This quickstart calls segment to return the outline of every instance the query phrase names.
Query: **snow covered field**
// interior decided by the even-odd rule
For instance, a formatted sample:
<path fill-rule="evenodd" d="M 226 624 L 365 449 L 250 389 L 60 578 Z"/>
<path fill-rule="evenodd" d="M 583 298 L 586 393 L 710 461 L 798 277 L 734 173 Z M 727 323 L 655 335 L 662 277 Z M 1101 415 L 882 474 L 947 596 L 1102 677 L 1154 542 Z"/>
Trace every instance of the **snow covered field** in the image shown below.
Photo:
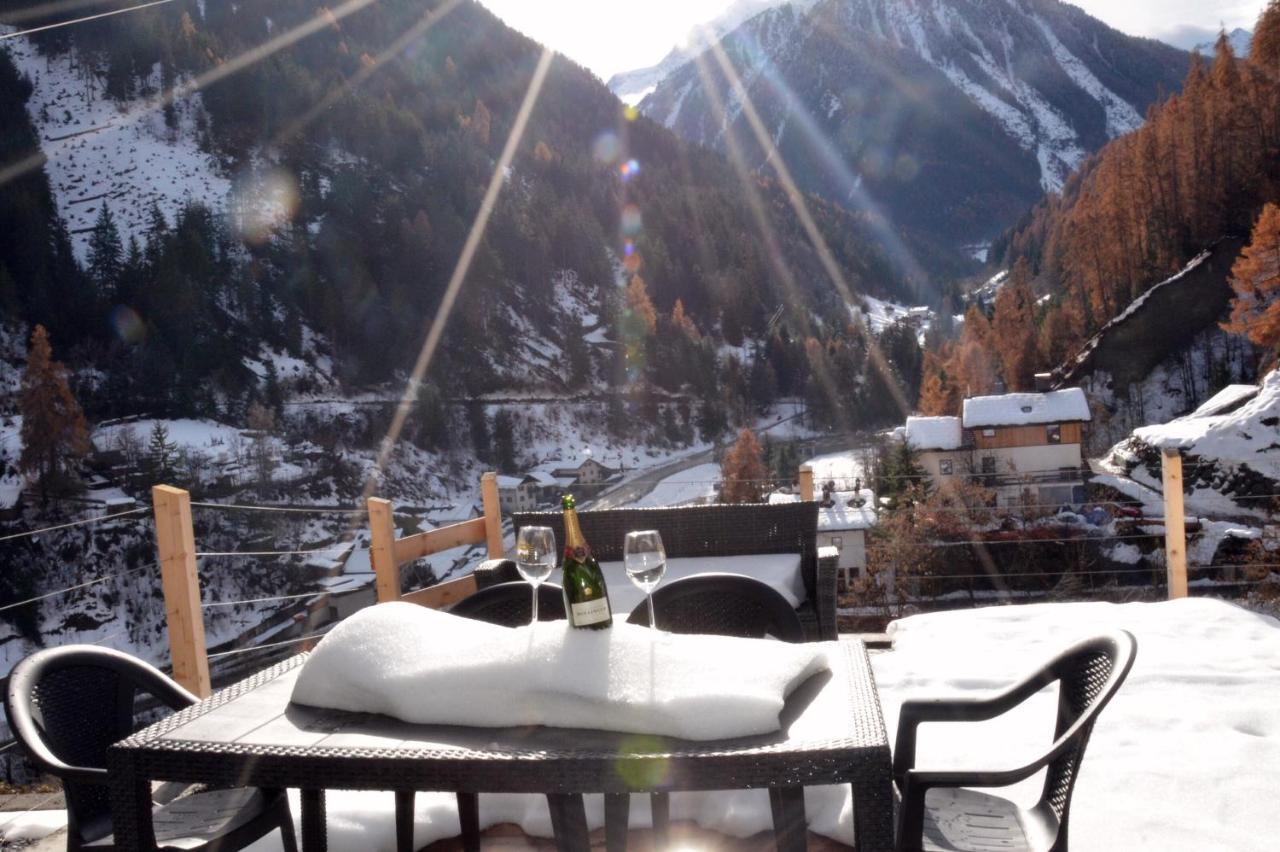
<path fill-rule="evenodd" d="M 714 502 L 717 495 L 716 485 L 721 479 L 721 469 L 718 463 L 709 463 L 693 467 L 675 474 L 660 481 L 650 493 L 631 505 L 638 507 L 675 506 L 690 503 Z"/>
<path fill-rule="evenodd" d="M 1119 626 L 1136 634 L 1138 659 L 1125 685 L 1097 721 L 1072 802 L 1071 835 L 1076 850 L 1160 850 L 1164 852 L 1272 849 L 1280 820 L 1272 798 L 1280 786 L 1280 674 L 1280 621 L 1221 601 L 1188 599 L 1161 603 L 1081 603 L 994 607 L 914 616 L 891 625 L 895 650 L 872 657 L 891 740 L 902 700 L 921 696 L 984 696 L 1015 681 L 1078 637 Z M 1006 717 L 991 723 L 923 726 L 918 760 L 932 769 L 1013 766 L 1048 746 L 1057 689 L 1052 686 Z M 389 793 L 331 792 L 327 798 L 330 840 L 332 850 L 394 849 L 393 798 Z M 741 838 L 770 828 L 769 805 L 763 791 L 675 794 L 671 814 Z M 550 836 L 550 822 L 542 797 L 482 795 L 481 824 L 516 823 L 531 835 Z M 849 795 L 845 787 L 807 790 L 807 811 L 811 830 L 847 842 L 851 836 Z M 459 831 L 451 795 L 418 795 L 415 842 L 420 845 Z M 1023 803 L 1035 800 L 1039 778 L 1014 787 L 1009 795 Z M 648 798 L 634 797 L 632 826 L 648 824 Z M 603 802 L 596 796 L 588 797 L 588 818 L 593 827 L 603 824 Z M 271 838 L 253 848 L 262 852 L 279 848 Z"/>

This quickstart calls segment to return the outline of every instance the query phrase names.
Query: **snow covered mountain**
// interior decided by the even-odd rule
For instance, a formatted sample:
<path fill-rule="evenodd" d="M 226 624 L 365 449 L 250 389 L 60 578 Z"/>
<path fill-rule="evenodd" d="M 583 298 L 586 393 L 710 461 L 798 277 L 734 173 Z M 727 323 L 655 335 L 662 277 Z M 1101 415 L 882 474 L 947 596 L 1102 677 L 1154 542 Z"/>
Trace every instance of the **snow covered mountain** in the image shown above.
<path fill-rule="evenodd" d="M 606 85 L 621 99 L 628 104 L 636 104 L 653 91 L 663 79 L 704 50 L 714 40 L 719 39 L 762 11 L 789 3 L 801 9 L 811 8 L 817 0 L 734 0 L 721 14 L 705 24 L 694 28 L 658 63 L 648 67 L 617 73 L 610 78 Z"/>
<path fill-rule="evenodd" d="M 1236 56 L 1243 58 L 1249 55 L 1253 34 L 1252 32 L 1243 28 L 1237 27 L 1227 34 L 1229 42 Z M 1192 48 L 1193 52 L 1198 52 L 1207 57 L 1212 56 L 1215 50 L 1216 40 L 1209 40 L 1197 44 Z"/>
<path fill-rule="evenodd" d="M 1059 0 L 822 0 L 808 9 L 784 5 L 765 10 L 719 41 L 742 86 L 727 78 L 711 50 L 666 75 L 641 103 L 641 111 L 690 139 L 727 151 L 726 136 L 731 131 L 753 166 L 763 166 L 769 155 L 753 135 L 744 112 L 745 99 L 753 104 L 766 131 L 802 187 L 856 209 L 881 210 L 901 229 L 925 233 L 956 248 L 990 238 L 1044 192 L 1057 190 L 1072 170 L 1107 141 L 1140 125 L 1146 108 L 1162 91 L 1176 91 L 1187 68 L 1188 54 L 1158 42 L 1126 36 Z"/>

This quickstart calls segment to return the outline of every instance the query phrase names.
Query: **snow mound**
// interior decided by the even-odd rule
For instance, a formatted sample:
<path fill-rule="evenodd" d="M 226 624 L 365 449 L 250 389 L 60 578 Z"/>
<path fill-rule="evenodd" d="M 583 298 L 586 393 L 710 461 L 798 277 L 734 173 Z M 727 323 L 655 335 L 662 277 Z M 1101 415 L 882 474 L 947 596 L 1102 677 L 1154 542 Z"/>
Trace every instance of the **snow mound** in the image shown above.
<path fill-rule="evenodd" d="M 1138 441 L 1159 449 L 1176 449 L 1205 461 L 1210 461 L 1229 466 L 1247 465 L 1251 469 L 1273 480 L 1280 479 L 1280 396 L 1280 371 L 1273 371 L 1264 378 L 1256 395 L 1238 408 L 1225 414 L 1200 415 L 1196 413 L 1163 424 L 1137 428 L 1133 434 Z"/>
<path fill-rule="evenodd" d="M 561 620 L 512 630 L 405 603 L 390 603 L 364 609 L 342 622 L 323 639 L 298 676 L 292 699 L 299 703 L 348 711 L 381 713 L 410 722 L 499 727 L 542 724 L 560 727 L 596 728 L 706 740 L 755 735 L 779 730 L 785 695 L 811 675 L 827 668 L 830 645 L 796 645 L 769 640 L 743 640 L 717 636 L 669 634 L 625 623 L 617 617 L 610 631 L 577 631 Z"/>

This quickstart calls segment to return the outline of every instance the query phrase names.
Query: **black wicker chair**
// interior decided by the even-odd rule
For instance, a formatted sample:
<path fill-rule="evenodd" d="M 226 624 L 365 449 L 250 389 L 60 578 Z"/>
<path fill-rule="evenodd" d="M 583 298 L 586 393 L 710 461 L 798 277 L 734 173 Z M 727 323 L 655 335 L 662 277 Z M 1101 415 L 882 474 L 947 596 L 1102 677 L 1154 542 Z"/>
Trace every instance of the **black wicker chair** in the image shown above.
<path fill-rule="evenodd" d="M 805 642 L 804 628 L 799 618 L 786 599 L 765 583 L 750 577 L 724 573 L 708 573 L 679 579 L 658 587 L 653 594 L 654 612 L 658 629 L 679 633 L 700 633 L 747 638 L 773 638 L 789 642 Z M 625 836 L 629 819 L 629 795 L 606 795 L 606 831 L 612 848 L 625 848 Z M 669 833 L 669 797 L 665 792 L 651 793 L 650 800 L 656 847 L 666 847 Z M 628 623 L 649 626 L 648 602 L 643 602 L 630 613 Z"/>
<path fill-rule="evenodd" d="M 73 645 L 39 651 L 23 660 L 12 670 L 4 703 L 9 726 L 35 764 L 62 781 L 67 806 L 69 850 L 113 850 L 106 748 L 140 729 L 134 712 L 138 695 L 150 695 L 164 706 L 177 711 L 199 700 L 155 668 L 121 652 L 90 645 Z M 296 852 L 297 847 L 288 801 L 284 790 L 186 788 L 156 806 L 153 815 L 157 848 L 228 852 L 241 849 L 272 831 L 280 830 L 285 852 Z"/>
<path fill-rule="evenodd" d="M 991 698 L 904 702 L 900 714 L 896 746 L 893 753 L 895 791 L 900 798 L 896 849 L 906 852 L 929 850 L 1034 850 L 1038 852 L 1067 852 L 1070 799 L 1087 743 L 1097 717 L 1126 678 L 1136 656 L 1136 640 L 1126 631 L 1117 631 L 1074 644 L 1028 678 Z M 1000 716 L 1053 682 L 1060 683 L 1054 742 L 1045 754 L 1023 767 L 998 771 L 925 771 L 914 768 L 917 727 L 923 722 L 985 721 Z M 1047 768 L 1041 799 L 1029 809 L 1022 809 L 1003 798 L 967 789 L 1005 787 L 1026 779 Z"/>
<path fill-rule="evenodd" d="M 454 604 L 448 611 L 452 614 L 501 626 L 516 627 L 529 625 L 532 613 L 532 595 L 529 583 L 520 581 L 502 583 L 484 588 Z M 565 620 L 562 587 L 556 584 L 544 583 L 539 586 L 539 621 Z"/>
<path fill-rule="evenodd" d="M 679 633 L 700 633 L 749 638 L 771 637 L 789 642 L 805 641 L 804 629 L 796 613 L 782 596 L 767 584 L 747 576 L 725 573 L 708 573 L 682 578 L 660 586 L 652 594 L 658 629 Z M 628 623 L 649 626 L 648 603 L 641 603 L 629 614 Z"/>
<path fill-rule="evenodd" d="M 778 504 L 748 504 L 594 510 L 578 511 L 581 529 L 598 560 L 622 560 L 625 534 L 636 529 L 655 529 L 660 531 L 668 558 L 786 553 L 799 554 L 806 599 L 796 611 L 804 627 L 808 640 L 836 640 L 836 584 L 838 553 L 832 548 L 820 558 L 817 543 L 818 503 L 810 501 Z M 533 512 L 512 514 L 515 532 L 526 525 L 551 526 L 560 542 L 564 540 L 562 512 Z M 478 580 L 486 570 L 483 564 L 477 571 Z"/>

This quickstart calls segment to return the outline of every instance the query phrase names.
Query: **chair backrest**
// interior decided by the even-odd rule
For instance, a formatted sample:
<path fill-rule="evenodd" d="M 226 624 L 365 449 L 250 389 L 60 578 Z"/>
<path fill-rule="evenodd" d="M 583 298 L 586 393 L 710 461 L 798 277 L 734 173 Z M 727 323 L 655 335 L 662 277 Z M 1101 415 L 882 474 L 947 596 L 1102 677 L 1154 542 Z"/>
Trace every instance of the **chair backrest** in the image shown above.
<path fill-rule="evenodd" d="M 484 588 L 454 604 L 448 611 L 453 614 L 511 628 L 530 624 L 532 612 L 532 594 L 530 584 L 523 582 L 508 582 Z M 544 583 L 539 586 L 539 621 L 563 620 L 565 616 L 562 587 L 551 583 Z"/>
<path fill-rule="evenodd" d="M 788 601 L 769 585 L 750 577 L 725 573 L 707 573 L 682 578 L 661 586 L 652 595 L 658 628 L 677 633 L 701 633 L 750 638 L 772 637 L 790 642 L 804 642 L 803 626 Z M 650 623 L 647 602 L 642 602 L 630 614 L 627 622 L 646 626 Z"/>
<path fill-rule="evenodd" d="M 38 651 L 20 662 L 11 673 L 4 703 L 10 727 L 38 767 L 62 779 L 68 811 L 68 829 L 86 843 L 111 832 L 106 766 L 106 748 L 138 730 L 135 708 L 139 694 L 149 694 L 174 710 L 191 705 L 199 699 L 153 667 L 122 652 L 90 645 L 72 645 Z"/>
<path fill-rule="evenodd" d="M 1136 641 L 1128 631 L 1118 630 L 1082 641 L 1062 653 L 1046 666 L 1047 682 L 1060 681 L 1055 741 L 1060 740 L 1076 727 L 1066 748 L 1048 764 L 1041 802 L 1052 810 L 1060 825 L 1058 847 L 1065 849 L 1070 800 L 1087 743 L 1098 715 L 1118 690 L 1132 667 L 1136 654 Z"/>
<path fill-rule="evenodd" d="M 598 560 L 622 560 L 626 532 L 655 528 L 660 531 L 667 557 L 726 556 L 778 553 L 798 553 L 801 557 L 801 570 L 810 600 L 816 598 L 818 504 L 811 501 L 777 504 L 726 504 L 657 508 L 634 508 L 578 511 L 581 530 Z M 520 528 L 531 525 L 551 526 L 560 542 L 564 541 L 562 512 L 513 513 L 513 525 L 517 535 Z"/>

